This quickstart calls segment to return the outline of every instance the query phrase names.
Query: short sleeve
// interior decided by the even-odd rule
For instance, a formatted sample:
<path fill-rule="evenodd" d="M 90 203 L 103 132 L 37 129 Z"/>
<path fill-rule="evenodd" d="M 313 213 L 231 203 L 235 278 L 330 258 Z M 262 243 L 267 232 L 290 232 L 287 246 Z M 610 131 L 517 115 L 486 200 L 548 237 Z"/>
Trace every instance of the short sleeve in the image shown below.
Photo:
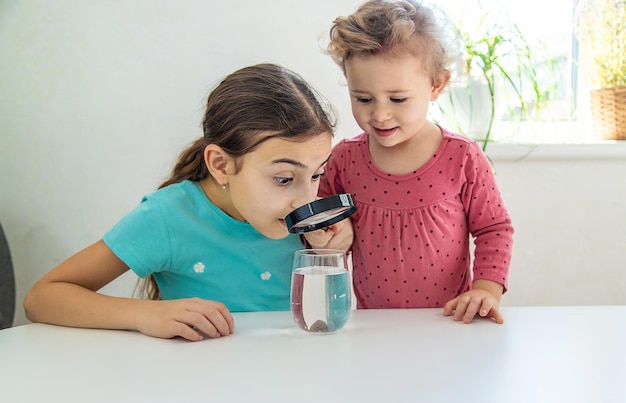
<path fill-rule="evenodd" d="M 172 251 L 169 231 L 158 203 L 150 198 L 144 198 L 139 206 L 125 216 L 108 232 L 104 235 L 103 240 L 114 253 L 140 277 L 145 277 L 153 273 L 165 270 L 171 265 Z"/>

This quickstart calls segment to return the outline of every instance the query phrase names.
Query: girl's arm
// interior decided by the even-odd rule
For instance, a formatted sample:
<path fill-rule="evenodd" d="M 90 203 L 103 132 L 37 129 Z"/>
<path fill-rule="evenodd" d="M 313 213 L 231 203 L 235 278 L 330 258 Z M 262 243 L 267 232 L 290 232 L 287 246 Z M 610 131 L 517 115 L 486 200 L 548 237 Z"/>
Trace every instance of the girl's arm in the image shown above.
<path fill-rule="evenodd" d="M 168 301 L 156 301 L 106 296 L 96 292 L 127 271 L 129 267 L 115 255 L 101 239 L 69 258 L 44 276 L 33 286 L 24 299 L 24 307 L 27 318 L 34 322 L 42 322 L 74 327 L 136 330 L 150 336 L 168 338 L 179 336 L 191 340 L 202 340 L 204 334 L 210 337 L 217 337 L 231 334 L 234 330 L 234 320 L 227 308 L 222 303 L 194 298 Z"/>

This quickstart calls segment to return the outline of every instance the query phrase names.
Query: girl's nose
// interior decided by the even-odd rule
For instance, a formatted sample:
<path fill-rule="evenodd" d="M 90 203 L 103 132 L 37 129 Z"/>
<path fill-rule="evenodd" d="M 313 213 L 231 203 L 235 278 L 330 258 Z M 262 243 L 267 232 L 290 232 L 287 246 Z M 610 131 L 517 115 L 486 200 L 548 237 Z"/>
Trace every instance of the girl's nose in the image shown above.
<path fill-rule="evenodd" d="M 319 186 L 319 182 L 314 182 L 309 185 L 304 187 L 299 190 L 298 194 L 291 204 L 294 209 L 300 207 L 317 199 L 317 194 Z"/>
<path fill-rule="evenodd" d="M 374 121 L 379 122 L 383 122 L 389 119 L 391 114 L 389 108 L 385 105 L 379 104 L 375 106 L 374 105 L 371 116 Z"/>

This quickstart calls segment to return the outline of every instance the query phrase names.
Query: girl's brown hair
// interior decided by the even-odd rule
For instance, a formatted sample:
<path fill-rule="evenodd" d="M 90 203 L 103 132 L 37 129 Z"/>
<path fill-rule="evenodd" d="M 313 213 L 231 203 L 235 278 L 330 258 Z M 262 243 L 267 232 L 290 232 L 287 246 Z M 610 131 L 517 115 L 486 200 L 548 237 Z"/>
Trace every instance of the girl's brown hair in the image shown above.
<path fill-rule="evenodd" d="M 312 137 L 323 134 L 334 135 L 335 120 L 332 106 L 301 77 L 287 68 L 273 64 L 259 64 L 240 69 L 229 75 L 218 84 L 209 95 L 202 125 L 204 135 L 195 141 L 181 153 L 168 179 L 160 185 L 158 189 L 186 180 L 198 181 L 210 177 L 204 159 L 204 148 L 210 144 L 216 144 L 236 160 L 240 157 L 252 151 L 261 143 L 269 138 L 276 137 L 296 141 L 304 141 Z M 153 277 L 149 276 L 139 286 L 140 294 L 150 299 L 160 299 L 160 293 Z"/>

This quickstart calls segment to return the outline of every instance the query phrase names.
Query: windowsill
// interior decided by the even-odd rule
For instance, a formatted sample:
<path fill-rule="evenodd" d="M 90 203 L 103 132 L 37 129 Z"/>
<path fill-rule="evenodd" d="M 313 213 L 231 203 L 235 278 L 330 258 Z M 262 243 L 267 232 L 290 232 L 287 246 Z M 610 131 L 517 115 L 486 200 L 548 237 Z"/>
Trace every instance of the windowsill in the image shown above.
<path fill-rule="evenodd" d="M 626 159 L 626 141 L 605 140 L 592 143 L 560 144 L 530 144 L 496 143 L 491 144 L 487 147 L 486 152 L 492 160 L 539 160 L 600 159 L 604 160 L 611 159 Z"/>

